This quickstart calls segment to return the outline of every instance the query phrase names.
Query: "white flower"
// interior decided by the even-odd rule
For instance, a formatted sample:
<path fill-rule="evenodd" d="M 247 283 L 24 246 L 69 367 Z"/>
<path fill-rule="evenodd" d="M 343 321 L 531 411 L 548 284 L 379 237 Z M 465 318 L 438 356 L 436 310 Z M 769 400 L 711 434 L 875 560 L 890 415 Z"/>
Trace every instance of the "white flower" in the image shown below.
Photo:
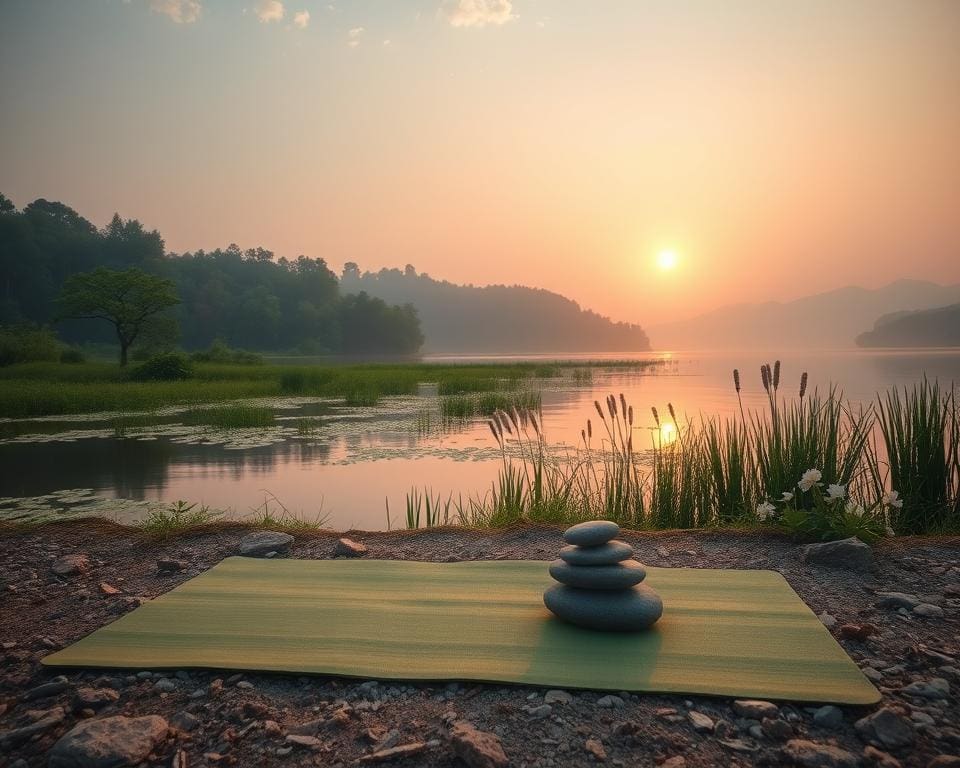
<path fill-rule="evenodd" d="M 768 501 L 766 501 L 757 505 L 756 510 L 756 515 L 759 520 L 764 521 L 768 519 L 776 510 L 775 506 Z"/>
<path fill-rule="evenodd" d="M 842 499 L 846 496 L 846 486 L 839 484 L 830 484 L 827 488 L 827 501 L 830 502 L 836 501 Z"/>
<path fill-rule="evenodd" d="M 861 506 L 852 502 L 848 502 L 845 509 L 846 513 L 849 515 L 857 517 L 862 517 L 865 513 L 865 509 Z"/>
<path fill-rule="evenodd" d="M 885 528 L 885 534 L 889 537 L 893 537 L 896 535 L 895 532 L 890 525 L 886 525 Z"/>
<path fill-rule="evenodd" d="M 808 491 L 822 479 L 822 474 L 820 470 L 816 469 L 809 469 L 804 472 L 797 486 L 804 492 Z"/>
<path fill-rule="evenodd" d="M 792 492 L 784 491 L 779 501 L 782 502 L 789 502 L 793 499 L 794 495 Z"/>
<path fill-rule="evenodd" d="M 882 503 L 886 506 L 893 507 L 899 509 L 903 507 L 903 501 L 899 498 L 899 494 L 897 490 L 892 490 L 883 494 Z"/>

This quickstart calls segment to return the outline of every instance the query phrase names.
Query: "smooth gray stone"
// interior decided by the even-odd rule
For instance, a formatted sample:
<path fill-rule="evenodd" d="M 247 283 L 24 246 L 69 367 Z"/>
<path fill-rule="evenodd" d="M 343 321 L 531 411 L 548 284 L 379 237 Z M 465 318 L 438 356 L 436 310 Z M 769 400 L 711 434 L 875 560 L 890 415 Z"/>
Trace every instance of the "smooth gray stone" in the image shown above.
<path fill-rule="evenodd" d="M 635 560 L 627 560 L 609 565 L 590 566 L 572 565 L 559 558 L 550 565 L 549 572 L 554 579 L 569 586 L 587 589 L 606 590 L 628 589 L 642 582 L 647 574 L 642 564 Z"/>
<path fill-rule="evenodd" d="M 568 544 L 587 547 L 599 546 L 617 537 L 620 531 L 619 525 L 614 522 L 605 520 L 598 520 L 580 523 L 569 528 L 564 532 L 563 537 Z"/>
<path fill-rule="evenodd" d="M 601 545 L 592 547 L 567 546 L 562 548 L 559 553 L 560 558 L 572 565 L 585 566 L 611 565 L 629 559 L 633 554 L 633 547 L 623 541 L 611 541 Z"/>
<path fill-rule="evenodd" d="M 661 617 L 663 609 L 662 601 L 658 594 L 647 585 L 642 584 L 626 590 L 600 591 L 580 589 L 564 585 L 554 585 L 546 590 L 543 597 L 545 606 L 560 619 L 585 628 L 612 631 L 633 631 L 645 629 L 651 626 Z"/>

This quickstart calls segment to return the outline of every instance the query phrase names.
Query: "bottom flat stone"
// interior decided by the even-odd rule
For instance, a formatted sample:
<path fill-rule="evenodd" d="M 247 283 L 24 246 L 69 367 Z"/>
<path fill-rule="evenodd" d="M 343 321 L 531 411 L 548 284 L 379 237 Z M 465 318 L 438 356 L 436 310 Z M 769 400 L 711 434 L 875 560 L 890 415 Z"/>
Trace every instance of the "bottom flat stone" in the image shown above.
<path fill-rule="evenodd" d="M 653 589 L 643 583 L 633 588 L 616 591 L 600 591 L 576 588 L 563 585 L 555 585 L 546 590 L 543 597 L 545 606 L 560 619 L 589 629 L 620 631 L 633 631 L 645 629 L 653 625 L 662 615 L 663 607 L 661 598 Z"/>

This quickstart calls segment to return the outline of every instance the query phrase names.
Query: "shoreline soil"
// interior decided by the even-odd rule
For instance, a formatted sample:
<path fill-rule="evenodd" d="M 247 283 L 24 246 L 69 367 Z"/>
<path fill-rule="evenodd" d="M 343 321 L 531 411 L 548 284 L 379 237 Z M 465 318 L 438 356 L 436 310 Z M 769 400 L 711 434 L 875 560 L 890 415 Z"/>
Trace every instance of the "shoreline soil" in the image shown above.
<path fill-rule="evenodd" d="M 947 766 L 960 764 L 960 539 L 924 537 L 884 540 L 876 545 L 871 569 L 831 568 L 802 561 L 800 545 L 786 537 L 757 532 L 703 531 L 623 532 L 642 562 L 661 567 L 761 568 L 779 570 L 884 694 L 879 707 L 822 707 L 780 702 L 754 707 L 723 698 L 574 691 L 466 683 L 430 684 L 195 670 L 53 670 L 42 667 L 39 660 L 234 554 L 251 527 L 222 523 L 157 540 L 128 527 L 102 521 L 80 520 L 38 526 L 0 527 L 0 766 L 72 765 L 69 744 L 53 745 L 80 723 L 109 720 L 112 728 L 133 727 L 146 742 L 140 763 L 157 766 L 249 765 L 330 766 L 374 763 L 439 766 L 497 765 L 496 738 L 512 766 L 645 766 L 780 765 Z M 561 544 L 560 527 L 520 526 L 498 531 L 455 528 L 386 532 L 295 531 L 289 558 L 329 558 L 344 550 L 337 542 L 344 536 L 366 547 L 365 558 L 446 561 L 481 559 L 552 559 Z M 910 601 L 933 607 L 913 611 Z"/>

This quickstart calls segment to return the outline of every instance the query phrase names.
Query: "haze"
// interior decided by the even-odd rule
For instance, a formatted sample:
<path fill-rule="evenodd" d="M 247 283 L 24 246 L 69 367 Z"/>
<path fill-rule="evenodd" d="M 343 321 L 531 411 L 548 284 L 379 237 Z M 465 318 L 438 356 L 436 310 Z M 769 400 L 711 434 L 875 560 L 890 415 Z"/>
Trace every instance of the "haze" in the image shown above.
<path fill-rule="evenodd" d="M 281 255 L 323 257 L 336 270 L 351 260 L 370 270 L 410 263 L 436 277 L 464 283 L 516 283 L 548 288 L 619 320 L 655 325 L 742 301 L 786 300 L 846 285 L 877 287 L 901 277 L 960 283 L 960 4 L 951 0 L 754 2 L 463 0 L 456 2 L 233 2 L 210 0 L 6 1 L 0 7 L 0 187 L 19 207 L 38 197 L 64 201 L 101 226 L 117 210 L 163 232 L 168 250 L 262 245 Z M 675 268 L 660 269 L 664 250 L 675 253 Z"/>

